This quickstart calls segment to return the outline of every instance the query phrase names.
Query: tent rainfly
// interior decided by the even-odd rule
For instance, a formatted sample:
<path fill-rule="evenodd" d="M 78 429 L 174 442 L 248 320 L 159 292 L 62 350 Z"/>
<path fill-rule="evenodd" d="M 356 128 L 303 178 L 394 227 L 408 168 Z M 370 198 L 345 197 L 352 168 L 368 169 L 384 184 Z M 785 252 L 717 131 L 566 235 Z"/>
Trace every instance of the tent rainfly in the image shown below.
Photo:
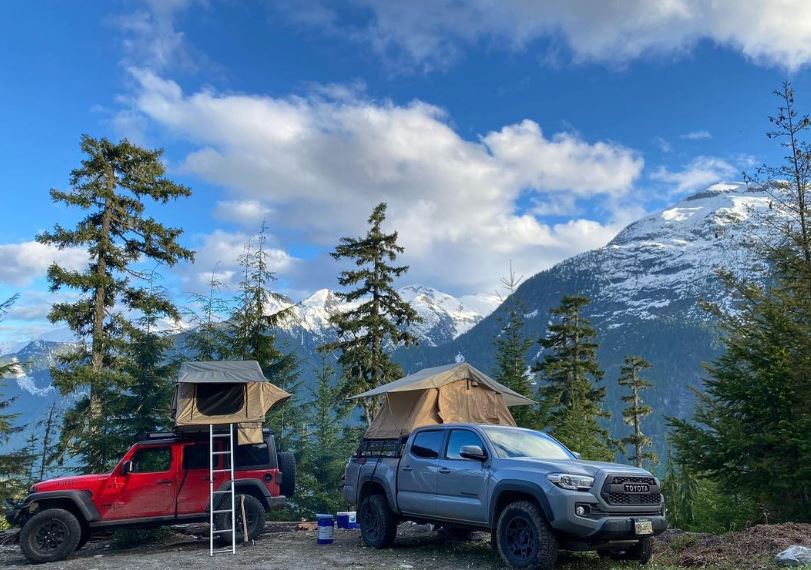
<path fill-rule="evenodd" d="M 262 427 L 266 412 L 274 405 L 289 398 L 290 394 L 269 382 L 265 377 L 257 361 L 211 361 L 207 362 L 185 362 L 181 364 L 177 382 L 172 414 L 176 429 L 186 431 L 196 431 L 211 424 L 218 425 L 237 424 L 238 444 L 262 443 Z"/>
<path fill-rule="evenodd" d="M 353 399 L 386 395 L 382 409 L 373 420 L 364 437 L 368 439 L 383 439 L 404 436 L 420 426 L 462 422 L 506 425 L 515 426 L 515 422 L 507 407 L 535 404 L 535 402 L 502 385 L 466 362 L 424 369 L 405 377 L 352 397 Z"/>

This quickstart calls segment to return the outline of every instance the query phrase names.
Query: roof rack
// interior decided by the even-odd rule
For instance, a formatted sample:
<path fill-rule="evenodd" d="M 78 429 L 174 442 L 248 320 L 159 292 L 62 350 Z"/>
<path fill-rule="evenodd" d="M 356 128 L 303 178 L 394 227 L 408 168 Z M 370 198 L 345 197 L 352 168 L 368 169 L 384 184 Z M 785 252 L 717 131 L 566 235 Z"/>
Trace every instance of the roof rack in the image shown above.
<path fill-rule="evenodd" d="M 174 439 L 184 439 L 191 440 L 202 439 L 208 436 L 208 430 L 204 431 L 182 429 L 184 430 L 168 431 L 163 432 L 161 431 L 142 433 L 135 436 L 135 442 Z M 263 426 L 263 436 L 268 436 L 271 432 L 269 427 Z M 229 426 L 214 426 L 226 428 Z M 227 429 L 224 429 L 224 433 L 228 433 Z M 200 426 L 204 428 L 209 426 Z"/>

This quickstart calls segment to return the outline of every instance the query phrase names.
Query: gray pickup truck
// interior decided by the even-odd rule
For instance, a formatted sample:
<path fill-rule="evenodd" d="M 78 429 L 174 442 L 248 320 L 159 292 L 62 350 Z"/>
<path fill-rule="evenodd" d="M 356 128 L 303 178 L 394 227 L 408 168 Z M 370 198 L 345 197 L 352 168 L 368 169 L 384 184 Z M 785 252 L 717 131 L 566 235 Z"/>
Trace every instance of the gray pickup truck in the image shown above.
<path fill-rule="evenodd" d="M 463 539 L 474 530 L 491 531 L 492 544 L 510 568 L 545 569 L 554 567 L 559 550 L 596 550 L 601 556 L 647 563 L 651 556 L 652 537 L 666 529 L 665 508 L 658 480 L 645 469 L 611 463 L 584 461 L 548 434 L 526 429 L 492 425 L 446 424 L 417 429 L 405 440 L 363 440 L 346 467 L 343 492 L 350 504 L 358 505 L 358 518 L 364 543 L 379 549 L 393 545 L 399 521 L 432 522 L 453 538 Z"/>

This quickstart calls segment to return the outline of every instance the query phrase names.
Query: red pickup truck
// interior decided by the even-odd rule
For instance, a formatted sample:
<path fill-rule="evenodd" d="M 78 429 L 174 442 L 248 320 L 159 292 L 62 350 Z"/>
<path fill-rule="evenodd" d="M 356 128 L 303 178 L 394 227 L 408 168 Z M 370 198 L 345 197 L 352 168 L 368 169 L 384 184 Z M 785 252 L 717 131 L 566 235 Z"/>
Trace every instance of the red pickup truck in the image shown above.
<path fill-rule="evenodd" d="M 199 436 L 162 433 L 152 435 L 132 446 L 111 473 L 63 477 L 34 484 L 25 500 L 9 509 L 6 514 L 9 523 L 21 526 L 20 547 L 25 557 L 36 563 L 60 560 L 82 547 L 94 531 L 102 529 L 151 527 L 179 523 L 209 521 L 210 500 L 209 475 L 209 433 Z M 244 501 L 249 539 L 258 535 L 264 527 L 266 511 L 283 506 L 295 489 L 295 460 L 291 452 L 276 452 L 273 436 L 266 432 L 263 443 L 235 446 L 235 488 L 237 505 Z M 227 473 L 215 473 L 215 490 L 228 489 Z M 230 527 L 229 513 L 215 516 L 215 528 Z M 241 508 L 236 509 L 237 536 L 244 536 Z M 227 466 L 224 454 L 216 455 L 215 469 Z M 230 502 L 230 492 L 218 495 Z M 218 503 L 214 510 L 222 508 Z"/>

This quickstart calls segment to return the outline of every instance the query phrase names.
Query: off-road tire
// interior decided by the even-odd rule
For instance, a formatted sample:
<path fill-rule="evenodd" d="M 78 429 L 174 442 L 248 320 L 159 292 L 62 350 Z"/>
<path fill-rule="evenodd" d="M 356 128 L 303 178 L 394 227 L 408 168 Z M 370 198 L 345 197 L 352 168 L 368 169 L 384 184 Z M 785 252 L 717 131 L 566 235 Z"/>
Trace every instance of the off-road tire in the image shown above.
<path fill-rule="evenodd" d="M 621 560 L 636 560 L 642 565 L 647 565 L 650 561 L 652 557 L 653 545 L 653 539 L 650 537 L 644 537 L 635 545 L 627 549 L 620 557 Z"/>
<path fill-rule="evenodd" d="M 446 540 L 457 541 L 462 542 L 470 540 L 473 531 L 469 528 L 457 526 L 442 526 L 439 530 L 440 537 Z"/>
<path fill-rule="evenodd" d="M 508 567 L 516 569 L 549 570 L 554 568 L 558 555 L 558 541 L 545 520 L 538 506 L 530 501 L 516 501 L 507 505 L 499 515 L 496 529 L 497 549 L 502 559 Z"/>
<path fill-rule="evenodd" d="M 266 512 L 263 504 L 255 497 L 251 495 L 243 495 L 237 494 L 235 498 L 236 532 L 236 543 L 241 545 L 244 540 L 244 535 L 242 523 L 241 501 L 244 496 L 245 511 L 248 522 L 248 540 L 253 540 L 263 532 L 265 525 L 265 516 Z M 214 516 L 215 530 L 218 530 L 230 528 L 230 513 L 221 513 Z M 217 535 L 216 540 L 219 545 L 230 545 L 232 541 L 230 533 L 222 533 Z M 219 509 L 228 508 L 227 504 L 219 507 Z M 226 499 L 230 502 L 230 496 Z"/>
<path fill-rule="evenodd" d="M 296 480 L 296 461 L 293 452 L 278 452 L 277 455 L 279 468 L 282 474 L 282 478 L 280 486 L 280 491 L 282 495 L 289 498 L 295 496 Z"/>
<path fill-rule="evenodd" d="M 387 548 L 394 544 L 396 536 L 398 521 L 396 516 L 390 508 L 385 496 L 380 494 L 374 494 L 366 497 L 361 503 L 358 514 L 362 539 L 366 545 L 378 549 Z"/>
<path fill-rule="evenodd" d="M 19 540 L 21 549 L 25 557 L 33 563 L 42 563 L 56 561 L 64 559 L 75 551 L 82 535 L 82 526 L 74 514 L 64 509 L 56 508 L 50 508 L 38 513 L 26 521 L 22 528 Z"/>

